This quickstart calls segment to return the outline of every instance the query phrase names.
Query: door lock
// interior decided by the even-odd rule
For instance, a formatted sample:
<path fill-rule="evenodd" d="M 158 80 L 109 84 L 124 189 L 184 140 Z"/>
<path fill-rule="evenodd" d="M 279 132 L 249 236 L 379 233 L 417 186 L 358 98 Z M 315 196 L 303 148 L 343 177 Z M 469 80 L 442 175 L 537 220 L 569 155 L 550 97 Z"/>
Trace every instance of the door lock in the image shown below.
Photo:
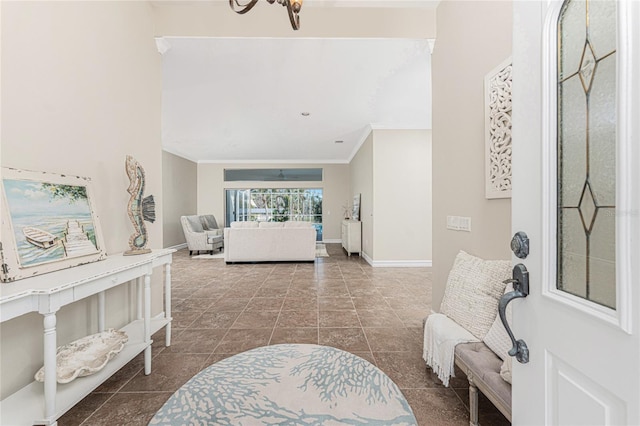
<path fill-rule="evenodd" d="M 527 257 L 529 253 L 529 240 L 527 235 L 524 231 L 520 231 L 513 235 L 510 245 L 512 250 L 516 257 L 523 259 Z"/>
<path fill-rule="evenodd" d="M 529 281 L 528 272 L 524 264 L 518 264 L 514 266 L 512 273 L 512 278 L 503 282 L 506 283 L 513 283 L 514 291 L 504 294 L 500 300 L 499 305 L 499 316 L 512 342 L 512 348 L 507 352 L 511 356 L 515 356 L 516 360 L 523 364 L 529 362 L 529 351 L 525 342 L 522 339 L 516 340 L 506 319 L 506 307 L 511 301 L 517 298 L 525 298 L 529 293 Z"/>

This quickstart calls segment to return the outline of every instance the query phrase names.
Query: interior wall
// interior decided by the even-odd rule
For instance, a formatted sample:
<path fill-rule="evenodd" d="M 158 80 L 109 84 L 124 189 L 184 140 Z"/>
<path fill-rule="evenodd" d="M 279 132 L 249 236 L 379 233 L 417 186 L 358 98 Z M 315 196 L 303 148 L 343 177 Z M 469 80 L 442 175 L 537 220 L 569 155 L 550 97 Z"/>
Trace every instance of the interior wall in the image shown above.
<path fill-rule="evenodd" d="M 350 163 L 350 172 L 351 192 L 348 199 L 350 206 L 354 195 L 361 194 L 360 209 L 360 219 L 362 223 L 362 248 L 363 256 L 374 259 L 374 223 L 375 219 L 373 215 L 374 203 L 374 182 L 373 157 L 374 153 L 373 144 L 373 130 L 367 137 Z"/>
<path fill-rule="evenodd" d="M 129 236 L 134 231 L 127 214 L 129 180 L 125 172 L 125 156 L 129 154 L 136 158 L 146 170 L 146 194 L 156 197 L 156 223 L 147 223 L 150 248 L 162 248 L 163 228 L 160 130 L 161 62 L 155 46 L 151 6 L 146 2 L 35 2 L 2 2 L 1 139 L 2 165 L 23 169 L 87 176 L 92 179 L 97 211 L 103 230 L 107 254 L 112 257 L 127 249 Z M 0 395 L 2 399 L 29 383 L 43 362 L 42 315 L 31 314 L 3 323 L 0 329 L 1 382 Z M 97 330 L 97 302 L 93 298 L 65 307 L 57 313 L 58 346 Z M 106 326 L 118 328 L 127 323 L 133 314 L 129 306 L 129 292 L 122 286 L 107 293 L 107 311 Z M 153 314 L 161 310 L 161 269 L 156 269 L 153 282 Z"/>
<path fill-rule="evenodd" d="M 186 242 L 179 216 L 196 214 L 197 210 L 197 163 L 188 160 L 167 152 L 163 150 L 162 155 L 163 208 L 163 247 L 173 247 Z"/>
<path fill-rule="evenodd" d="M 225 220 L 225 189 L 274 188 L 323 188 L 323 241 L 340 241 L 341 221 L 343 216 L 342 207 L 349 199 L 349 166 L 345 164 L 278 164 L 198 163 L 198 214 L 213 214 L 221 227 Z M 224 170 L 228 168 L 238 169 L 245 168 L 323 168 L 323 182 L 224 182 Z"/>
<path fill-rule="evenodd" d="M 431 130 L 385 130 L 373 129 L 373 193 L 375 220 L 373 233 L 375 252 L 374 261 L 388 261 L 429 264 L 432 256 Z"/>
<path fill-rule="evenodd" d="M 256 37 L 347 37 L 402 38 L 435 38 L 436 34 L 435 10 L 431 8 L 372 7 L 368 8 L 332 7 L 315 6 L 310 2 L 304 4 L 300 16 L 301 25 L 298 31 L 292 31 L 285 9 L 261 1 L 248 14 L 240 15 L 231 10 L 227 1 L 189 1 L 171 2 L 157 1 L 153 3 L 157 35 L 166 36 L 195 36 Z"/>
<path fill-rule="evenodd" d="M 443 296 L 449 270 L 458 251 L 463 250 L 480 257 L 492 259 L 510 259 L 510 223 L 511 199 L 486 199 L 484 189 L 484 76 L 511 55 L 512 39 L 512 3 L 508 1 L 463 1 L 443 0 L 437 8 L 438 36 L 432 56 L 433 118 L 433 248 L 433 307 L 437 312 Z M 471 232 L 446 230 L 446 219 L 448 215 L 471 217 Z"/>

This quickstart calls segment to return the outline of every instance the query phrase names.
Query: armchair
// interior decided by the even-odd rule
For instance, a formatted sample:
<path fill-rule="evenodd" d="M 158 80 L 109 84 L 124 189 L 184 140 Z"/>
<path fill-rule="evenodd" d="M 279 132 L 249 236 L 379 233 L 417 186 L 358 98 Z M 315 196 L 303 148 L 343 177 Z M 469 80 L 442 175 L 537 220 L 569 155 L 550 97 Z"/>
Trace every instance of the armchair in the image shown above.
<path fill-rule="evenodd" d="M 208 251 L 212 253 L 214 249 L 222 249 L 223 245 L 223 231 L 217 228 L 217 224 L 214 215 L 205 215 L 201 216 L 195 215 L 181 216 L 181 223 L 190 254 L 191 256 L 194 251 Z"/>

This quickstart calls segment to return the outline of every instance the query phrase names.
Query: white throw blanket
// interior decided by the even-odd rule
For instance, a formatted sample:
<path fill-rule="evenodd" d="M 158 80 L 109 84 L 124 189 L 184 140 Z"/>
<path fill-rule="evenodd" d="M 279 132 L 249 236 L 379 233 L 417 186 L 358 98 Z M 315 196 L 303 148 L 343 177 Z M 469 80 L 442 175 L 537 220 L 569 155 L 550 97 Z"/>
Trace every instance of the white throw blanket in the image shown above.
<path fill-rule="evenodd" d="M 450 377 L 454 376 L 454 356 L 455 346 L 460 343 L 475 342 L 480 341 L 475 336 L 444 314 L 435 313 L 428 316 L 425 326 L 424 337 L 423 357 L 426 362 L 433 370 L 446 387 L 448 387 Z"/>

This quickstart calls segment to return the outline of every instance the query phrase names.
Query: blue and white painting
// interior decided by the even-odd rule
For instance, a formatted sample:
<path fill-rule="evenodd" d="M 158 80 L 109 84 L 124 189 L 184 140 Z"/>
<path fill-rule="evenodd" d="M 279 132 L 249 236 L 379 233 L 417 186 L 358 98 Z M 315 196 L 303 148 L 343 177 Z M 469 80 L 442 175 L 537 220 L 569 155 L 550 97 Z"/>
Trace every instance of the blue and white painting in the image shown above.
<path fill-rule="evenodd" d="M 19 265 L 30 266 L 98 253 L 98 248 L 92 214 L 86 187 L 82 186 L 4 178 L 3 182 L 6 200 L 15 241 Z"/>

